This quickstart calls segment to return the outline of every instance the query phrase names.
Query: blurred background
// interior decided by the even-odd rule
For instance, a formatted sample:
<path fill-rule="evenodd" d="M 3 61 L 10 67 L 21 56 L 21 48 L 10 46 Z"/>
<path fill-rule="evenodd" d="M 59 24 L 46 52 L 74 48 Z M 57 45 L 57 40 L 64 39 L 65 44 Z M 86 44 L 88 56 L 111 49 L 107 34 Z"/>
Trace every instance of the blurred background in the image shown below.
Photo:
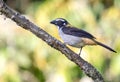
<path fill-rule="evenodd" d="M 92 46 L 84 47 L 82 52 L 81 57 L 93 65 L 103 76 L 105 80 L 105 82 L 120 82 L 120 0 L 4 0 L 10 7 L 21 13 L 34 23 L 39 26 L 46 31 L 51 35 L 58 39 L 62 41 L 59 36 L 57 28 L 49 23 L 52 20 L 56 18 L 62 17 L 66 19 L 73 25 L 89 32 L 92 34 L 100 41 L 115 49 L 118 53 L 113 53 L 99 46 Z M 30 32 L 25 30 L 20 27 L 14 22 L 7 18 L 3 15 L 0 15 L 0 82 L 93 82 L 92 79 L 88 77 L 80 70 L 78 66 L 69 60 L 63 55 L 58 51 L 54 49 L 49 46 L 43 41 L 38 38 Z M 69 47 L 78 54 L 79 50 L 80 49 L 78 49 L 68 46 Z"/>

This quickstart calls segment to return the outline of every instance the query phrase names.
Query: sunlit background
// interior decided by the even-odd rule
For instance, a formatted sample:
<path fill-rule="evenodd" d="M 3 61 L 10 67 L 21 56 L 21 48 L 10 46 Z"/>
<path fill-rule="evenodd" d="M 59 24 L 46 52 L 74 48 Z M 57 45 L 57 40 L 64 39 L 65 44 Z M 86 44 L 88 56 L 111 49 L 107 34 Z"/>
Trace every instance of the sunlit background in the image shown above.
<path fill-rule="evenodd" d="M 58 30 L 55 26 L 50 24 L 49 22 L 54 19 L 57 18 L 62 17 L 66 19 L 73 25 L 81 29 L 83 29 L 89 32 L 95 36 L 98 40 L 115 49 L 118 53 L 114 53 L 99 46 L 92 46 L 84 47 L 82 53 L 81 57 L 90 63 L 101 73 L 104 78 L 106 82 L 120 82 L 120 0 L 4 0 L 10 7 L 16 10 L 25 16 L 34 23 L 56 38 L 62 41 L 59 36 L 58 34 Z M 58 51 L 54 49 L 49 46 L 43 41 L 38 38 L 30 32 L 23 29 L 14 23 L 14 22 L 2 15 L 0 15 L 0 82 L 93 82 L 91 78 L 87 77 L 79 68 L 78 66 L 69 60 L 63 55 Z M 80 49 L 78 49 L 68 46 L 69 47 L 78 54 L 79 50 Z"/>

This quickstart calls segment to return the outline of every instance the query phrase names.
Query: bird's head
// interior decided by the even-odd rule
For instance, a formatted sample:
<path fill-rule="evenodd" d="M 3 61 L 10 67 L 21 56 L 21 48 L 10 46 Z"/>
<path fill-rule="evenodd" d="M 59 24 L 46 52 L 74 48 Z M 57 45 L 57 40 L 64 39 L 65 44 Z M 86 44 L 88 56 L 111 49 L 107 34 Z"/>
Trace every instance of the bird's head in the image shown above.
<path fill-rule="evenodd" d="M 68 21 L 62 18 L 58 18 L 56 19 L 51 21 L 50 23 L 55 25 L 59 27 L 59 28 L 65 26 L 69 24 L 70 23 L 66 22 Z"/>

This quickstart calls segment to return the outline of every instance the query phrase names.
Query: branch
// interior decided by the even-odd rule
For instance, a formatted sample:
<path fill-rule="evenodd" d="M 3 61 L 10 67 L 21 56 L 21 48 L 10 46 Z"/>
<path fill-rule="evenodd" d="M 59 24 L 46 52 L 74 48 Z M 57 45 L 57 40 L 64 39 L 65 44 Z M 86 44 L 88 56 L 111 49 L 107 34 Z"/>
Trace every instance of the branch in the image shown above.
<path fill-rule="evenodd" d="M 96 82 L 104 82 L 102 75 L 94 68 L 91 64 L 84 60 L 78 55 L 71 50 L 62 43 L 50 35 L 42 29 L 31 22 L 19 13 L 7 6 L 3 1 L 4 0 L 0 0 L 0 10 L 1 14 L 2 14 L 14 21 L 18 25 L 25 29 L 30 31 L 39 38 L 46 42 L 48 45 L 54 48 L 62 53 L 70 60 L 77 64 L 86 75 L 90 77 Z"/>

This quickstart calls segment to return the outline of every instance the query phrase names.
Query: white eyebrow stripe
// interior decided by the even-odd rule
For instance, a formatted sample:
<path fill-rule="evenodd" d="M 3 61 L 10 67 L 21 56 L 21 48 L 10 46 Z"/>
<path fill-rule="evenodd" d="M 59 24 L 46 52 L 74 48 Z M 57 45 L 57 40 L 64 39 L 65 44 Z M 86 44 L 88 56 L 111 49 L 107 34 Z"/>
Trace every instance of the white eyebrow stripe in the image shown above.
<path fill-rule="evenodd" d="M 63 21 L 64 22 L 66 20 L 60 19 L 56 19 L 56 21 Z"/>

